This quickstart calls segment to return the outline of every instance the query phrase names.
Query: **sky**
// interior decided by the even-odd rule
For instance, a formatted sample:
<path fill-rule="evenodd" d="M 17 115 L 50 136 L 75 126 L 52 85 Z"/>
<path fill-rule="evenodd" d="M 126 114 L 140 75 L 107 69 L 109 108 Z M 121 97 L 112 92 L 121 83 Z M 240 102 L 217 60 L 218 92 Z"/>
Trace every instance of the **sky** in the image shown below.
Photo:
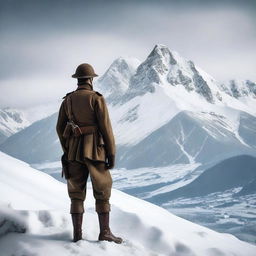
<path fill-rule="evenodd" d="M 157 0 L 103 1 L 97 0 L 91 1 L 83 0 L 21 0 L 0 0 L 0 56 L 1 60 L 0 79 L 0 107 L 8 106 L 18 108 L 49 104 L 60 100 L 66 92 L 74 90 L 76 86 L 76 80 L 71 77 L 79 63 L 88 63 L 92 64 L 97 74 L 103 75 L 112 62 L 120 56 L 127 57 L 134 57 L 143 62 L 156 44 L 163 44 L 176 51 L 183 57 L 192 61 L 216 79 L 222 81 L 233 79 L 248 79 L 256 81 L 256 1 L 217 0 L 213 1 L 205 0 Z"/>

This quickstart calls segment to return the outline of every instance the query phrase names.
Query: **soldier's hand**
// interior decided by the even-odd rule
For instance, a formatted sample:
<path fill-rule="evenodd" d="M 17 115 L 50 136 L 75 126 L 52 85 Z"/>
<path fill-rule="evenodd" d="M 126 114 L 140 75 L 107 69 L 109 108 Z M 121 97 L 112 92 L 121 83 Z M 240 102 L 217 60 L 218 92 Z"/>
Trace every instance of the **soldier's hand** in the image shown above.
<path fill-rule="evenodd" d="M 113 169 L 113 168 L 115 164 L 115 155 L 108 155 L 107 158 L 106 165 L 108 169 Z"/>

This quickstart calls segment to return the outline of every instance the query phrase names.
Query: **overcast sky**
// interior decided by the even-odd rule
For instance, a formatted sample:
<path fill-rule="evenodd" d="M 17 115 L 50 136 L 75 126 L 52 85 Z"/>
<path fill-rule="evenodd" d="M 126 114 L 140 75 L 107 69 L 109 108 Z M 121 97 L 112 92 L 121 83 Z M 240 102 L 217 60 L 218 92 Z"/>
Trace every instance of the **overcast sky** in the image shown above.
<path fill-rule="evenodd" d="M 164 44 L 184 57 L 193 61 L 217 80 L 240 79 L 247 79 L 256 80 L 256 0 L 248 1 L 226 1 L 172 0 L 166 1 L 162 0 L 114 1 L 87 1 L 65 0 L 61 1 L 15 0 L 0 1 L 1 5 L 0 12 L 0 56 L 1 60 L 0 79 L 0 106 L 23 107 L 55 101 L 63 96 L 66 92 L 74 89 L 77 81 L 70 77 L 77 65 L 84 62 L 91 63 L 98 74 L 102 75 L 113 61 L 120 56 L 133 56 L 143 61 L 157 43 Z"/>

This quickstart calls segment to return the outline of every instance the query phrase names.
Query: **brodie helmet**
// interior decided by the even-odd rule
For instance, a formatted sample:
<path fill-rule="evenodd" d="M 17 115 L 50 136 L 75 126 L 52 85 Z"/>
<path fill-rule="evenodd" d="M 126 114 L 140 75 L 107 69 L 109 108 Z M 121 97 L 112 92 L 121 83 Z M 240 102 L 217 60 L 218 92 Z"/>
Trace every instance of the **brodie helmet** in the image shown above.
<path fill-rule="evenodd" d="M 89 64 L 85 63 L 81 64 L 76 68 L 76 70 L 75 74 L 72 75 L 73 78 L 85 78 L 96 77 L 98 76 L 94 71 L 93 67 Z"/>

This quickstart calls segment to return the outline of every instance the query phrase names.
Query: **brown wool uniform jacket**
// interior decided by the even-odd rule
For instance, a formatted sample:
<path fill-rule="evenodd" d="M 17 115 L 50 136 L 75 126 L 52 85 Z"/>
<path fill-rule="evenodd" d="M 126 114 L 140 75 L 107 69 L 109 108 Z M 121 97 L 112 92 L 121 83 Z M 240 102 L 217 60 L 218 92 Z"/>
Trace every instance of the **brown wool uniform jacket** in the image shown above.
<path fill-rule="evenodd" d="M 56 129 L 64 153 L 67 153 L 67 160 L 73 161 L 84 162 L 84 158 L 90 159 L 92 160 L 105 162 L 107 155 L 115 155 L 116 152 L 115 141 L 107 107 L 104 97 L 99 93 L 93 90 L 89 84 L 84 84 L 75 91 L 66 96 L 60 107 Z M 68 138 L 64 138 L 63 135 L 66 125 L 69 120 L 68 118 L 67 97 L 71 97 L 71 103 L 74 122 L 79 126 L 88 126 L 95 125 L 98 127 L 98 131 L 76 137 L 72 133 Z"/>

